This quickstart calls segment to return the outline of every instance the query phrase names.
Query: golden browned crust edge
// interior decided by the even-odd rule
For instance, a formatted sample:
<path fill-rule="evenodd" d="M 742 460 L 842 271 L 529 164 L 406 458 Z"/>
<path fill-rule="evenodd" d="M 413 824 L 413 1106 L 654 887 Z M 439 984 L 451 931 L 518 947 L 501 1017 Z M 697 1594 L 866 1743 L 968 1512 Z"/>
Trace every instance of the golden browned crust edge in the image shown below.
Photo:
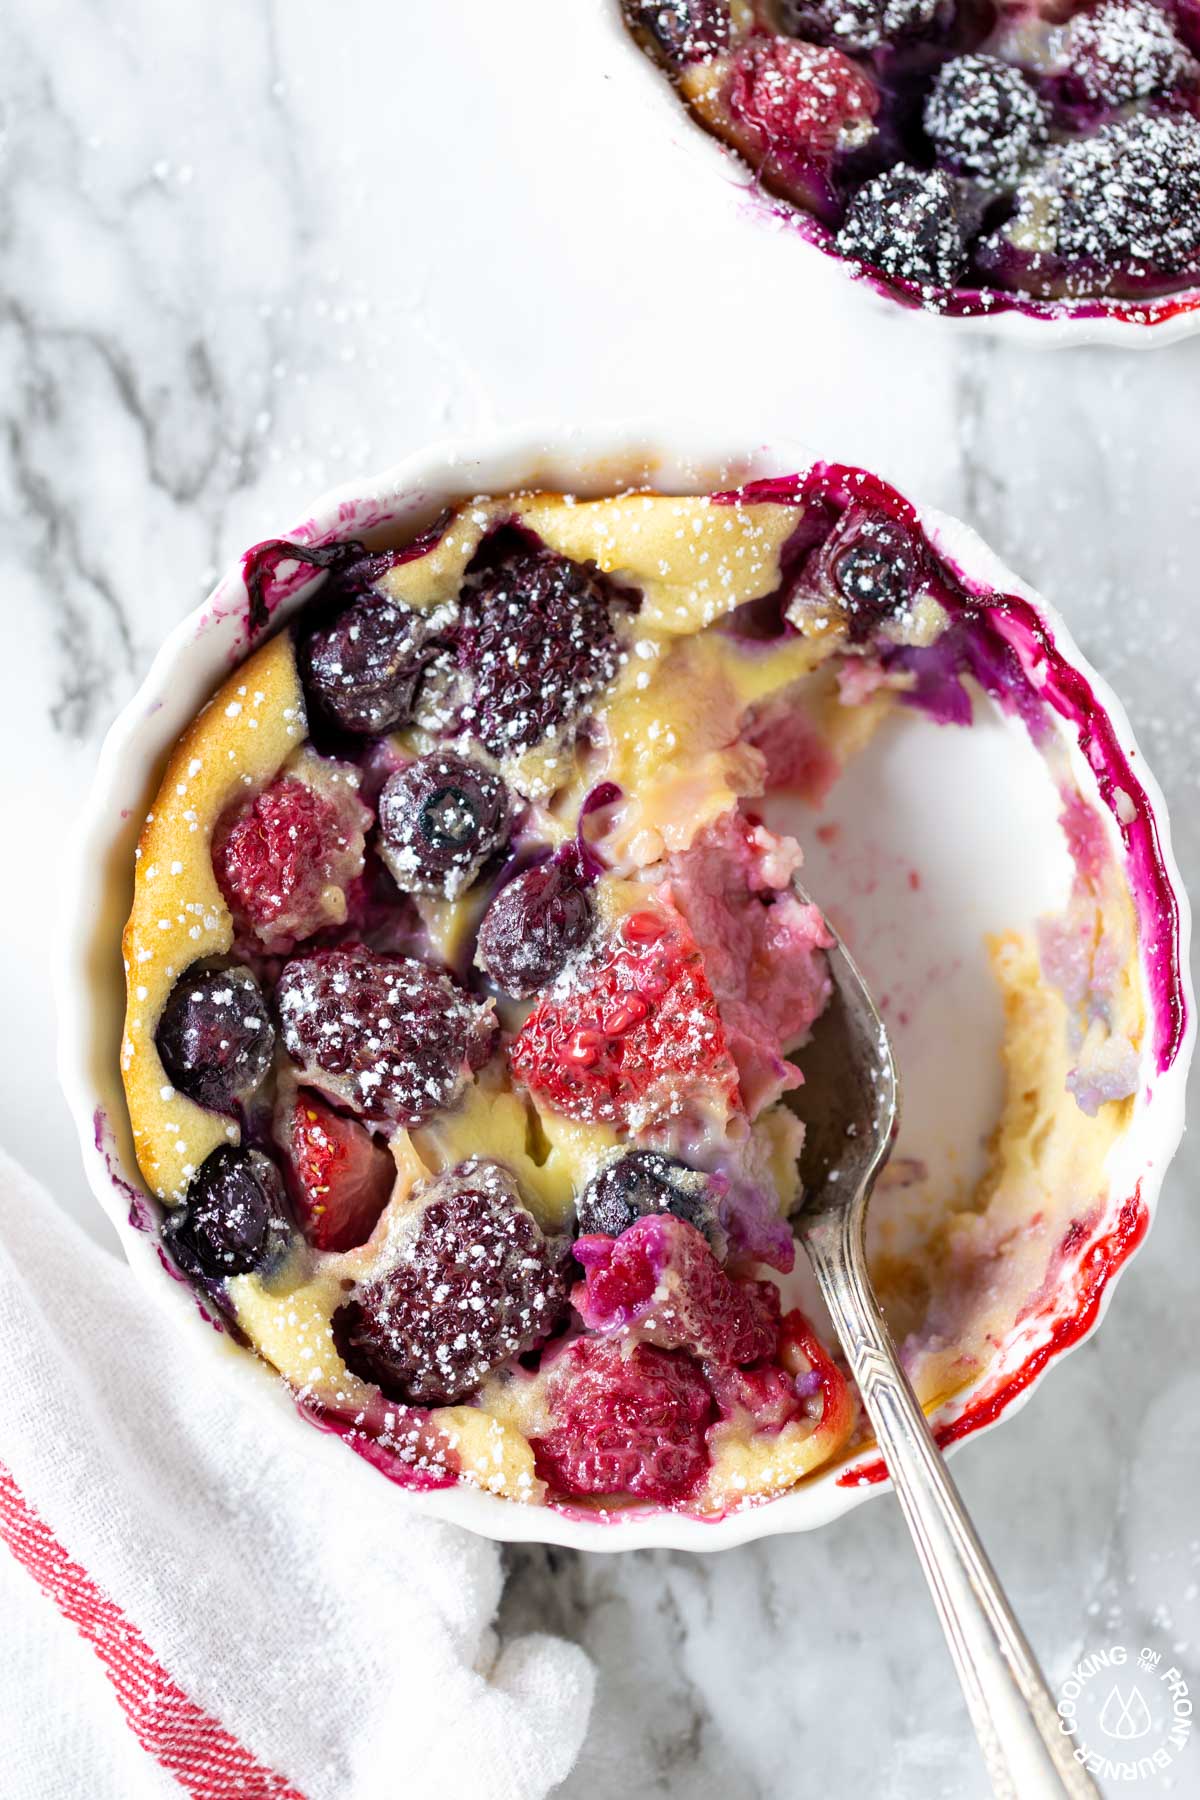
<path fill-rule="evenodd" d="M 123 936 L 127 1002 L 120 1066 L 140 1169 L 152 1191 L 169 1202 L 181 1199 L 194 1171 L 214 1148 L 240 1138 L 235 1121 L 198 1106 L 172 1088 L 153 1041 L 156 1026 L 177 978 L 197 959 L 227 954 L 233 942 L 232 922 L 211 867 L 211 837 L 216 821 L 238 795 L 266 784 L 308 734 L 292 639 L 282 632 L 253 653 L 226 681 L 181 736 L 171 754 L 138 844 L 133 906 Z"/>

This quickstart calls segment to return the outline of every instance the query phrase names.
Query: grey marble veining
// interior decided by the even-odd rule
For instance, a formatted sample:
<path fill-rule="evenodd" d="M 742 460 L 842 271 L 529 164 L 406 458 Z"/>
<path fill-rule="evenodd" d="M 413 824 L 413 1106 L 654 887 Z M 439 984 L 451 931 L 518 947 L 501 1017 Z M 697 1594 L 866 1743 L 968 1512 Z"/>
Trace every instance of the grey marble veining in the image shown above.
<path fill-rule="evenodd" d="M 864 462 L 968 520 L 1063 609 L 1084 651 L 1121 694 L 1169 801 L 1184 875 L 1200 872 L 1200 659 L 1197 655 L 1200 339 L 1153 356 L 1036 355 L 926 329 L 815 275 L 786 237 L 743 220 L 727 187 L 657 129 L 598 30 L 596 0 L 517 0 L 384 10 L 366 0 L 165 8 L 148 0 L 12 0 L 0 79 L 0 516 L 0 709 L 10 876 L 0 887 L 0 954 L 7 1021 L 0 1058 L 0 1136 L 99 1234 L 55 1087 L 46 918 L 61 847 L 104 730 L 165 634 L 245 544 L 285 527 L 314 493 L 447 433 L 529 418 L 691 418 L 757 439 L 791 435 L 825 454 Z M 807 1796 L 974 1800 L 985 1791 L 949 1667 L 893 1500 L 878 1498 L 824 1532 L 708 1558 L 512 1550 L 502 1626 L 539 1622 L 587 1644 L 602 1671 L 594 1725 L 569 1800 Z M 1126 1276 L 1107 1324 L 1003 1430 L 969 1446 L 954 1467 L 1051 1676 L 1109 1637 L 1153 1638 L 1200 1674 L 1200 1372 L 1195 1345 L 1199 1166 L 1190 1141 L 1172 1173 L 1153 1236 Z M 1200 1789 L 1200 1745 L 1193 1745 L 1173 1791 Z"/>

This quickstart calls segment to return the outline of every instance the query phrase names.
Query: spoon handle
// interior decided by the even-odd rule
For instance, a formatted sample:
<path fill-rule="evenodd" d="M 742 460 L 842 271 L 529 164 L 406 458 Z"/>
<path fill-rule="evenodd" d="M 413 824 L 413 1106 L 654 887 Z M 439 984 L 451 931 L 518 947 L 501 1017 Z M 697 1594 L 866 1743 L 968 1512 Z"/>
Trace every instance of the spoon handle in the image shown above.
<path fill-rule="evenodd" d="M 1075 1758 L 1040 1669 L 972 1525 L 899 1359 L 867 1278 L 863 1234 L 865 1193 L 854 1207 L 811 1218 L 802 1228 L 816 1275 L 883 1454 L 937 1608 L 997 1800 L 1099 1799 L 1093 1782 Z"/>

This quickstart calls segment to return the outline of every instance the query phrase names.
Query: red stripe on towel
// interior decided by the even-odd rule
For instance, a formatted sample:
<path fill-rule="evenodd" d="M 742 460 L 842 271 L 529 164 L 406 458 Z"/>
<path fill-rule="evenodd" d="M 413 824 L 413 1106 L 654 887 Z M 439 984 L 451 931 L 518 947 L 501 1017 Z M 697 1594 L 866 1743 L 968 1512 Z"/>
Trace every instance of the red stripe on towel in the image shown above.
<path fill-rule="evenodd" d="M 29 1506 L 8 1469 L 0 1462 L 0 1538 L 99 1657 L 128 1724 L 140 1745 L 196 1800 L 305 1800 L 304 1795 L 281 1775 L 262 1765 L 223 1725 L 191 1700 L 158 1661 L 149 1645 L 121 1609 L 68 1554 L 41 1516 Z"/>

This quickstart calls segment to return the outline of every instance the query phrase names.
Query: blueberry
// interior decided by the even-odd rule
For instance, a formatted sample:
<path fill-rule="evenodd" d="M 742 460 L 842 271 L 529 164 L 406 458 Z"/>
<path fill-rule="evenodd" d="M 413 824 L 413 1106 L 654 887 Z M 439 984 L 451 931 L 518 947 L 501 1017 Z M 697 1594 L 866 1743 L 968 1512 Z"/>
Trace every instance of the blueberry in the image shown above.
<path fill-rule="evenodd" d="M 939 0 L 781 0 L 779 11 L 783 29 L 791 35 L 846 51 L 859 52 L 868 51 L 921 31 L 932 22 L 939 8 Z"/>
<path fill-rule="evenodd" d="M 885 514 L 867 509 L 848 509 L 820 553 L 821 562 L 845 612 L 851 640 L 861 641 L 882 621 L 903 614 L 910 608 L 921 574 L 919 554 L 912 538 L 902 525 Z"/>
<path fill-rule="evenodd" d="M 239 967 L 188 971 L 176 984 L 164 1008 L 155 1035 L 161 1061 L 174 1088 L 201 1106 L 225 1113 L 260 1084 L 270 1065 L 275 1039 L 264 998 L 250 969 Z"/>
<path fill-rule="evenodd" d="M 716 1229 L 716 1199 L 710 1178 L 674 1157 L 656 1151 L 639 1150 L 628 1152 L 606 1165 L 580 1194 L 577 1203 L 577 1216 L 580 1235 L 599 1234 L 616 1238 L 639 1218 L 651 1213 L 667 1212 L 699 1229 L 711 1241 Z"/>
<path fill-rule="evenodd" d="M 624 0 L 626 15 L 631 25 L 647 34 L 668 62 L 680 66 L 718 52 L 728 43 L 730 32 L 729 8 L 726 0 Z"/>
<path fill-rule="evenodd" d="M 941 67 L 926 102 L 923 122 L 940 161 L 949 171 L 1010 186 L 1023 167 L 1048 140 L 1050 111 L 1023 72 L 991 56 L 972 54 L 955 58 Z"/>
<path fill-rule="evenodd" d="M 478 937 L 477 962 L 502 992 L 516 999 L 526 999 L 555 980 L 571 956 L 590 938 L 594 925 L 594 910 L 578 851 L 573 847 L 514 878 L 499 890 L 485 914 Z"/>
<path fill-rule="evenodd" d="M 507 841 L 511 823 L 511 801 L 503 779 L 483 764 L 450 751 L 438 751 L 423 756 L 391 776 L 381 792 L 378 806 L 381 840 L 381 854 L 402 892 L 439 893 L 453 900 L 472 884 L 486 860 Z"/>
<path fill-rule="evenodd" d="M 966 265 L 963 228 L 956 192 L 948 176 L 940 170 L 924 171 L 899 163 L 863 186 L 855 196 L 836 240 L 840 255 L 868 264 L 887 277 L 920 285 L 953 286 Z"/>
<path fill-rule="evenodd" d="M 355 734 L 376 734 L 409 722 L 423 673 L 441 645 L 437 620 L 378 594 L 367 594 L 351 602 L 327 625 L 316 628 L 301 646 L 301 672 L 306 689 L 329 720 L 342 729 Z"/>
<path fill-rule="evenodd" d="M 183 1206 L 170 1213 L 162 1226 L 162 1236 L 184 1273 L 220 1278 L 248 1273 L 278 1259 L 287 1247 L 289 1232 L 285 1221 L 282 1183 L 273 1163 L 261 1152 L 225 1145 L 208 1155 L 190 1185 Z"/>

